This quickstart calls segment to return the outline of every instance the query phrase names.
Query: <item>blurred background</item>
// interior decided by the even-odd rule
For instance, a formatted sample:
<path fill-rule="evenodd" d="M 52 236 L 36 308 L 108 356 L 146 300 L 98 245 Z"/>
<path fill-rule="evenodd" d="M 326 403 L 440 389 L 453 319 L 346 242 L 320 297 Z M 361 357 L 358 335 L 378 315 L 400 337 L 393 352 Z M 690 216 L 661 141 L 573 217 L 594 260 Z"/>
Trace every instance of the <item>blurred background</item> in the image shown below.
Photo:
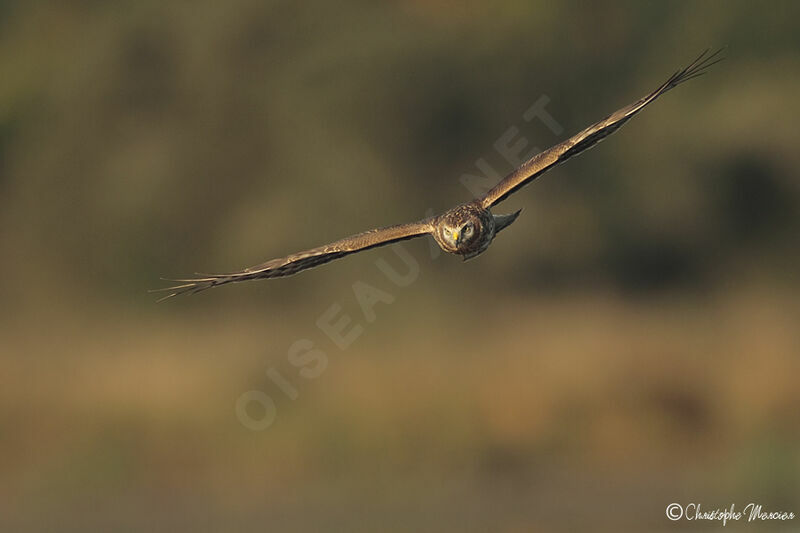
<path fill-rule="evenodd" d="M 710 509 L 750 503 L 800 513 L 800 250 L 800 130 L 800 4 L 736 2 L 604 3 L 402 1 L 392 2 L 57 2 L 0 1 L 0 340 L 0 531 L 476 531 L 665 530 L 709 525 L 666 520 L 666 504 L 697 502 Z M 158 305 L 147 289 L 196 271 L 230 271 L 377 226 L 409 221 L 471 198 L 462 180 L 514 168 L 495 146 L 525 139 L 529 147 L 545 148 L 649 92 L 705 48 L 725 45 L 727 60 L 655 103 L 600 147 L 559 167 L 498 207 L 501 214 L 525 207 L 520 219 L 475 261 L 431 253 L 430 243 L 420 239 L 402 245 L 416 266 L 401 287 L 383 273 L 381 260 L 402 275 L 409 268 L 391 247 L 370 251 L 291 278 L 231 286 Z M 541 97 L 562 132 L 522 116 Z M 354 292 L 354 284 L 382 291 L 366 314 Z M 317 323 L 335 323 L 351 336 L 343 350 Z M 299 340 L 316 350 L 313 361 L 299 362 L 290 349 Z"/>

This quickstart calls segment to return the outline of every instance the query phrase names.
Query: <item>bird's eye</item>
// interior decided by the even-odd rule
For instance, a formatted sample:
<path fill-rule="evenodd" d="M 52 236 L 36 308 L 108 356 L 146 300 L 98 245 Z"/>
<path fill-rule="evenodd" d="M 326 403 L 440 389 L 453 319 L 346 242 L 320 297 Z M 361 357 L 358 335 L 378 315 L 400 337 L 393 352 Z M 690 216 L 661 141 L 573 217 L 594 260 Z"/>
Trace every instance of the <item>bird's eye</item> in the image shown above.
<path fill-rule="evenodd" d="M 473 227 L 472 223 L 469 223 L 464 226 L 463 231 L 465 235 L 471 235 L 473 232 Z"/>

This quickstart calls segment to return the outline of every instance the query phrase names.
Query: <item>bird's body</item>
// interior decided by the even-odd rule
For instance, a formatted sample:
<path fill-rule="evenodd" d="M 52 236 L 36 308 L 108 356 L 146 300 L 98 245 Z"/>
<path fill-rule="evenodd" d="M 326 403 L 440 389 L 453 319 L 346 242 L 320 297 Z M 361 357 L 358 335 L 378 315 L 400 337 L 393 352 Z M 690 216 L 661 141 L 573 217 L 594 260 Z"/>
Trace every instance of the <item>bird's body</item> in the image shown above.
<path fill-rule="evenodd" d="M 486 250 L 498 232 L 513 223 L 520 211 L 509 215 L 494 215 L 491 208 L 551 168 L 592 147 L 617 130 L 643 108 L 663 94 L 680 84 L 705 73 L 705 69 L 722 58 L 715 59 L 720 51 L 708 55 L 708 50 L 688 66 L 672 75 L 667 81 L 643 98 L 621 109 L 564 141 L 534 156 L 502 180 L 483 197 L 457 206 L 439 215 L 415 222 L 366 231 L 320 247 L 293 254 L 233 273 L 205 275 L 196 278 L 171 280 L 182 284 L 157 290 L 170 292 L 164 299 L 183 293 L 192 293 L 228 283 L 285 276 L 332 261 L 349 254 L 424 235 L 430 234 L 445 252 L 463 256 L 464 260 L 477 256 Z"/>
<path fill-rule="evenodd" d="M 512 222 L 518 216 L 519 211 L 511 215 L 493 215 L 489 208 L 484 208 L 478 200 L 459 205 L 434 218 L 432 222 L 435 229 L 432 234 L 438 245 L 446 252 L 464 256 L 465 260 L 475 257 L 487 249 L 498 232 Z"/>

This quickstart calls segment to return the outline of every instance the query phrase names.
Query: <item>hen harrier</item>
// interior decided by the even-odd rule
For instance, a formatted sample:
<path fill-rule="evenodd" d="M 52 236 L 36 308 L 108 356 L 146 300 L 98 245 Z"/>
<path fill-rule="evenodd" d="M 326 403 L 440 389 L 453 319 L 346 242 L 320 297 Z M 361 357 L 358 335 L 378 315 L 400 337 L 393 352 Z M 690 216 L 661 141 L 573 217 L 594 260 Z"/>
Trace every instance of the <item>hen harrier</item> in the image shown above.
<path fill-rule="evenodd" d="M 487 249 L 496 235 L 516 220 L 520 211 L 506 215 L 492 214 L 491 208 L 556 165 L 592 147 L 615 131 L 637 113 L 660 96 L 682 83 L 704 74 L 707 68 L 721 60 L 720 49 L 710 55 L 707 49 L 688 66 L 676 72 L 654 91 L 637 101 L 617 111 L 566 140 L 534 156 L 502 180 L 483 197 L 457 206 L 439 215 L 415 222 L 369 230 L 326 245 L 265 262 L 238 272 L 223 274 L 196 274 L 201 277 L 186 279 L 168 279 L 181 284 L 156 290 L 169 292 L 162 300 L 184 293 L 193 293 L 228 283 L 287 276 L 323 264 L 350 254 L 408 239 L 430 234 L 444 251 L 463 256 L 465 260 L 477 256 Z"/>

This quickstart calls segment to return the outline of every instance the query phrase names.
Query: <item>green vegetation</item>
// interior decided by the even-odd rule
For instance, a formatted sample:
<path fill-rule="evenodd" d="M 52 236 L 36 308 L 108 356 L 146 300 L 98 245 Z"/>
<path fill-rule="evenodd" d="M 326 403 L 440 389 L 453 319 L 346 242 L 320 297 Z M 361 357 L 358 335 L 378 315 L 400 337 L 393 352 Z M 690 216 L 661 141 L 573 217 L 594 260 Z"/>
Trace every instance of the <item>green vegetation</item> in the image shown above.
<path fill-rule="evenodd" d="M 0 340 L 0 531 L 416 531 L 645 530 L 669 527 L 663 508 L 672 501 L 742 509 L 748 502 L 799 513 L 800 312 L 800 170 L 797 96 L 800 89 L 800 4 L 789 2 L 551 3 L 541 2 L 229 2 L 0 2 Z M 728 60 L 665 96 L 602 145 L 560 167 L 503 204 L 501 213 L 524 208 L 519 220 L 474 262 L 430 255 L 427 242 L 407 243 L 420 274 L 408 287 L 397 287 L 374 264 L 380 258 L 401 268 L 391 249 L 373 250 L 288 279 L 233 286 L 156 306 L 147 291 L 163 276 L 232 270 L 369 228 L 413 219 L 469 198 L 460 177 L 513 168 L 493 145 L 513 126 L 534 147 L 546 147 L 649 91 L 706 47 L 726 46 Z M 276 419 L 264 432 L 248 431 L 237 418 L 236 401 L 247 390 L 262 391 L 274 402 Z M 363 332 L 343 351 L 316 324 L 335 303 Z M 304 377 L 288 355 L 297 339 L 310 339 L 328 362 L 317 378 Z M 377 303 L 369 322 L 351 288 L 359 280 L 392 294 L 393 304 Z M 543 95 L 562 134 L 522 114 Z"/>

